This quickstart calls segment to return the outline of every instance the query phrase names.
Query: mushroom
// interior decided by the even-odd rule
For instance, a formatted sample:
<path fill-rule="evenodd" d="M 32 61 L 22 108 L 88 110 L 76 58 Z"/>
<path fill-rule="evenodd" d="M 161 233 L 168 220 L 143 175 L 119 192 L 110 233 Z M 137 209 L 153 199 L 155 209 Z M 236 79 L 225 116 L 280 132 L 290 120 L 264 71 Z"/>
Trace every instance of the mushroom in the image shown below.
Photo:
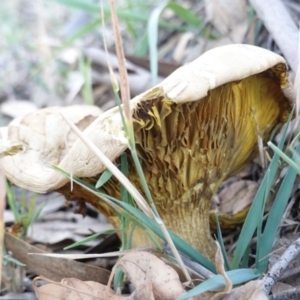
<path fill-rule="evenodd" d="M 149 187 L 159 213 L 167 227 L 183 238 L 212 261 L 215 253 L 215 245 L 212 239 L 209 227 L 209 213 L 212 196 L 224 180 L 240 171 L 258 154 L 258 137 L 267 142 L 276 124 L 287 122 L 294 99 L 292 88 L 288 80 L 286 64 L 284 58 L 267 50 L 249 45 L 228 45 L 208 51 L 194 61 L 181 67 L 155 87 L 132 99 L 131 105 L 137 151 Z M 13 155 L 5 155 L 1 161 L 1 168 L 9 179 L 18 186 L 39 192 L 45 192 L 55 190 L 63 194 L 69 199 L 83 200 L 89 202 L 105 214 L 115 227 L 119 225 L 113 209 L 98 198 L 76 184 L 72 190 L 68 179 L 57 173 L 51 167 L 54 161 L 61 168 L 94 183 L 105 168 L 79 139 L 65 144 L 56 142 L 56 131 L 45 131 L 38 136 L 29 133 L 37 129 L 37 123 L 34 116 L 45 112 L 40 111 L 8 126 L 8 139 L 19 142 L 24 145 L 23 150 Z M 118 109 L 114 108 L 103 113 L 84 130 L 87 135 L 111 160 L 116 161 L 122 152 L 127 151 L 129 159 L 129 178 L 141 192 L 141 184 L 131 158 Z M 119 183 L 112 177 L 103 187 L 104 192 L 120 198 Z M 134 246 L 145 246 L 149 242 L 138 229 L 134 235 Z M 49 134 L 52 140 L 46 146 L 38 140 L 44 138 L 41 134 Z M 62 130 L 60 136 L 67 135 Z M 22 127 L 26 125 L 26 133 Z"/>

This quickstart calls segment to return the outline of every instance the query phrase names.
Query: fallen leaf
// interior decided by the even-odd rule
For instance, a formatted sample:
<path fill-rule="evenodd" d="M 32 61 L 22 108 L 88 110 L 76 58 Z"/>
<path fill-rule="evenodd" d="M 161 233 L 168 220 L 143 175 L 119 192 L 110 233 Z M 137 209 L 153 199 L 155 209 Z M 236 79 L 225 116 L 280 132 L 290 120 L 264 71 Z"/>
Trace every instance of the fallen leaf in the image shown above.
<path fill-rule="evenodd" d="M 156 256 L 150 253 L 144 252 L 136 252 L 134 253 L 130 253 L 121 258 L 117 265 L 117 266 L 121 268 L 133 285 L 138 289 L 146 283 L 150 281 L 153 287 L 153 292 L 156 299 L 172 300 L 176 299 L 180 296 L 185 293 L 185 291 L 179 279 L 179 277 L 175 270 L 156 257 Z"/>
<path fill-rule="evenodd" d="M 86 282 L 79 280 L 75 278 L 67 278 L 62 280 L 62 285 L 68 287 L 66 291 L 66 300 L 98 300 L 108 295 L 110 300 L 127 299 L 129 298 L 115 295 L 114 291 L 106 286 L 96 282 L 90 281 L 86 281 Z"/>
<path fill-rule="evenodd" d="M 60 283 L 56 283 L 46 284 L 41 286 L 37 286 L 37 282 L 41 279 L 46 279 L 41 277 L 36 277 L 33 281 L 33 286 L 35 293 L 39 300 L 53 300 L 57 299 L 62 300 L 66 299 L 66 296 L 67 288 L 62 286 Z"/>
<path fill-rule="evenodd" d="M 33 284 L 34 290 L 39 300 L 50 300 L 54 299 L 65 300 L 97 300 L 101 299 L 118 300 L 126 300 L 129 298 L 126 296 L 120 296 L 115 294 L 113 290 L 112 290 L 106 286 L 94 281 L 82 281 L 75 278 L 65 278 L 60 282 L 56 282 L 50 281 L 44 277 L 38 277 L 34 279 Z M 38 287 L 37 282 L 40 280 L 45 280 L 51 282 Z"/>

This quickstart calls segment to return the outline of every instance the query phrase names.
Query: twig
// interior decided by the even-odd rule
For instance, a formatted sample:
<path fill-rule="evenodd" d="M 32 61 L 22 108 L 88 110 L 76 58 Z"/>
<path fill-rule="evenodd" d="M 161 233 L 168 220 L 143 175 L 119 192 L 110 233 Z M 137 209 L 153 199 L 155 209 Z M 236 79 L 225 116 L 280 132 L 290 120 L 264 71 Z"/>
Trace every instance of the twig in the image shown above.
<path fill-rule="evenodd" d="M 297 288 L 294 288 L 277 293 L 269 297 L 269 300 L 290 300 L 295 299 L 295 300 L 300 298 L 300 287 L 295 287 Z"/>
<path fill-rule="evenodd" d="M 280 278 L 283 273 L 284 273 L 291 261 L 293 261 L 300 253 L 300 238 L 298 238 L 292 245 L 288 247 L 281 257 L 273 266 L 269 272 L 265 275 L 264 280 L 264 288 L 266 295 L 268 295 L 275 284 Z"/>
<path fill-rule="evenodd" d="M 283 54 L 288 62 L 292 70 L 296 73 L 297 69 L 298 62 L 297 58 L 298 40 L 298 30 L 296 25 L 292 19 L 284 4 L 283 4 L 281 0 L 270 0 L 266 1 L 256 0 L 250 0 L 250 2 L 260 18 L 261 18 L 265 26 L 272 36 L 278 46 L 281 50 Z"/>

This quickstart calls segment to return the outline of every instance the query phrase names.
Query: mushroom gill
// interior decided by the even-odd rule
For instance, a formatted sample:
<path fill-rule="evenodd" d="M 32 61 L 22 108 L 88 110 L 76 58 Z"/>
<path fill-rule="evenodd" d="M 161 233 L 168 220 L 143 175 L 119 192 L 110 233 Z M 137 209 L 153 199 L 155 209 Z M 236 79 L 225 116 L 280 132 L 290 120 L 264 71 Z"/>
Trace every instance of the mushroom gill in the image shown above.
<path fill-rule="evenodd" d="M 180 68 L 155 87 L 136 97 L 131 102 L 137 152 L 149 187 L 159 213 L 168 228 L 176 233 L 210 259 L 214 259 L 215 247 L 209 230 L 209 213 L 212 196 L 224 180 L 240 171 L 258 154 L 258 136 L 266 143 L 277 124 L 286 122 L 291 111 L 293 96 L 288 80 L 285 62 L 281 56 L 261 48 L 247 45 L 229 45 L 208 51 L 193 62 Z M 38 143 L 29 136 L 23 137 L 19 136 L 20 141 L 27 144 L 24 150 L 14 155 L 6 156 L 1 160 L 1 168 L 9 179 L 17 185 L 40 192 L 55 190 L 65 195 L 67 199 L 89 202 L 105 215 L 114 226 L 119 226 L 114 210 L 94 195 L 77 185 L 71 190 L 69 181 L 58 174 L 44 162 L 53 161 L 52 153 L 58 153 L 53 138 L 46 155 L 42 154 L 45 148 L 42 143 Z M 129 162 L 129 178 L 141 192 L 142 188 L 127 145 L 118 108 L 113 108 L 99 116 L 85 131 L 91 140 L 113 161 L 118 161 L 120 153 L 127 151 Z M 56 165 L 94 184 L 105 168 L 79 140 L 63 151 L 64 155 Z M 104 192 L 120 199 L 120 185 L 113 176 L 102 188 Z M 134 231 L 133 242 L 134 246 L 151 245 L 145 234 L 138 229 Z M 27 166 L 30 161 L 36 167 L 34 172 Z M 26 168 L 21 165 L 26 161 Z M 47 176 L 41 175 L 47 171 Z"/>

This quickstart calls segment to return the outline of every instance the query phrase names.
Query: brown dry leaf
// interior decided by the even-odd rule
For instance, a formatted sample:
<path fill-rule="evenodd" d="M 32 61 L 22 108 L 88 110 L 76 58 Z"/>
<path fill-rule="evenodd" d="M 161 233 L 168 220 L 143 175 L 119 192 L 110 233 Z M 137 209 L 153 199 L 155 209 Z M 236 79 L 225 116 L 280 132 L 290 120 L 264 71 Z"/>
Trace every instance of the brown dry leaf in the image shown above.
<path fill-rule="evenodd" d="M 252 202 L 258 188 L 258 183 L 253 181 L 247 180 L 242 180 L 233 183 L 227 187 L 224 188 L 218 195 L 220 203 L 219 210 L 219 214 L 235 214 L 241 211 L 245 208 L 249 206 Z"/>
<path fill-rule="evenodd" d="M 91 300 L 108 299 L 113 300 L 128 299 L 128 297 L 120 296 L 115 294 L 113 290 L 106 286 L 96 282 L 90 281 L 81 281 L 75 278 L 67 278 L 62 280 L 62 285 L 70 288 L 66 290 L 66 300 Z"/>
<path fill-rule="evenodd" d="M 126 300 L 129 298 L 127 297 L 117 295 L 109 288 L 99 283 L 91 281 L 82 281 L 75 278 L 67 278 L 63 279 L 60 283 L 51 281 L 51 282 L 42 286 L 38 287 L 36 283 L 37 281 L 42 279 L 47 281 L 47 279 L 43 277 L 36 277 L 33 282 L 33 286 L 36 294 L 39 300 L 50 300 L 54 299 L 65 300 L 97 300 L 101 299 L 118 300 Z"/>
<path fill-rule="evenodd" d="M 36 277 L 33 281 L 33 286 L 35 293 L 39 300 L 53 300 L 57 299 L 62 300 L 66 299 L 65 297 L 67 289 L 68 288 L 64 287 L 59 283 L 54 283 L 46 284 L 41 286 L 37 286 L 37 284 L 36 284 L 38 280 L 43 280 L 46 278 L 40 277 Z"/>
<path fill-rule="evenodd" d="M 248 3 L 244 0 L 205 0 L 205 7 L 207 18 L 214 26 L 219 32 L 227 36 L 234 43 L 238 43 L 242 42 L 247 31 L 248 27 L 247 4 Z"/>
<path fill-rule="evenodd" d="M 214 296 L 211 300 L 239 300 L 243 299 L 252 300 L 267 300 L 268 298 L 265 294 L 263 288 L 264 286 L 263 281 L 259 280 L 254 280 L 256 281 L 251 281 L 244 285 L 234 289 L 229 293 L 218 298 L 218 294 Z"/>
<path fill-rule="evenodd" d="M 117 266 L 121 268 L 122 270 L 127 276 L 134 286 L 138 289 L 142 286 L 148 282 L 152 282 L 153 290 L 156 299 L 172 300 L 176 299 L 180 296 L 185 293 L 185 291 L 179 279 L 179 277 L 175 270 L 169 266 L 152 254 L 145 252 L 136 252 L 134 253 L 130 253 L 121 258 Z"/>

